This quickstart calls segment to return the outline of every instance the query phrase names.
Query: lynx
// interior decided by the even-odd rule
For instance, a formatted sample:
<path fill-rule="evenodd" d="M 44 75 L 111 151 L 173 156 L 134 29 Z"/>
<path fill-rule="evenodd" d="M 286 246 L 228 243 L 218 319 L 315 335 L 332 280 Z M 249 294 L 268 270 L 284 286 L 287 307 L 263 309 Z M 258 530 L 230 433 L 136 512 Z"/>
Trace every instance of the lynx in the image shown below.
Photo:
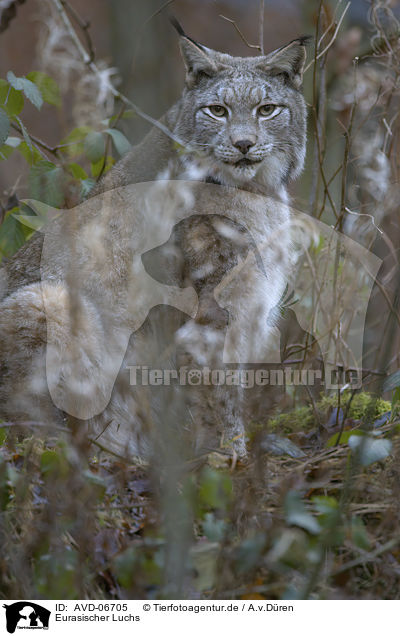
<path fill-rule="evenodd" d="M 301 90 L 306 38 L 299 38 L 265 56 L 240 58 L 217 52 L 195 42 L 178 27 L 186 77 L 182 96 L 151 132 L 102 180 L 74 219 L 74 241 L 62 246 L 60 240 L 68 230 L 71 215 L 66 213 L 54 222 L 57 238 L 43 246 L 43 235 L 37 234 L 0 272 L 0 372 L 0 417 L 14 421 L 38 419 L 49 423 L 64 421 L 66 412 L 85 423 L 96 439 L 115 452 L 149 455 L 162 437 L 166 418 L 189 433 L 196 452 L 222 443 L 242 456 L 246 453 L 243 402 L 240 387 L 201 386 L 182 394 L 169 386 L 132 387 L 129 369 L 154 361 L 194 370 L 207 365 L 259 361 L 257 356 L 266 354 L 274 325 L 273 312 L 285 287 L 285 275 L 290 263 L 289 208 L 288 183 L 302 172 L 306 141 L 306 106 Z M 148 275 L 163 286 L 192 291 L 197 300 L 190 312 L 187 304 L 161 302 L 150 308 L 143 323 L 132 321 L 140 296 L 131 243 L 138 238 L 145 222 L 160 239 L 152 249 L 144 250 L 141 261 Z M 114 342 L 117 351 L 107 382 L 94 381 L 107 342 Z M 88 262 L 85 239 L 90 228 L 98 232 L 101 250 L 92 249 Z M 183 212 L 160 233 L 168 210 L 180 208 Z M 49 375 L 49 351 L 55 352 L 55 373 Z M 98 207 L 108 208 L 98 222 Z M 115 378 L 115 359 L 121 367 Z M 90 407 L 97 400 L 103 409 Z M 127 344 L 127 332 L 133 334 Z"/>

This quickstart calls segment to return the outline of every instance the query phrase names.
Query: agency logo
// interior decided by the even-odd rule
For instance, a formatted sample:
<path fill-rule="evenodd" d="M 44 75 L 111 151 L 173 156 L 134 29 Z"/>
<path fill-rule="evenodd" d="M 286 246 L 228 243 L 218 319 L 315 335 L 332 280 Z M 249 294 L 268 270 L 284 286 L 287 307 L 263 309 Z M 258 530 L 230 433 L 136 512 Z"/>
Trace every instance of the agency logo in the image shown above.
<path fill-rule="evenodd" d="M 47 609 L 39 605 L 29 601 L 28 602 L 22 601 L 8 605 L 4 604 L 3 606 L 6 612 L 6 626 L 8 633 L 13 634 L 16 629 L 48 629 L 49 621 L 51 612 Z"/>
<path fill-rule="evenodd" d="M 140 329 L 151 311 L 160 306 L 172 307 L 188 320 L 179 334 L 179 346 L 187 350 L 196 342 L 204 351 L 204 367 L 216 350 L 223 363 L 237 366 L 258 364 L 302 364 L 323 374 L 325 389 L 361 386 L 364 324 L 370 295 L 381 261 L 368 250 L 324 223 L 288 206 L 284 202 L 245 191 L 205 183 L 184 181 L 159 181 L 124 186 L 89 199 L 67 213 L 55 210 L 36 201 L 28 204 L 38 215 L 20 218 L 44 233 L 41 267 L 41 294 L 47 321 L 46 375 L 48 388 L 54 405 L 78 419 L 87 420 L 102 412 L 108 404 L 132 334 Z M 222 332 L 223 342 L 217 345 L 206 338 L 212 338 L 211 330 L 202 329 L 202 319 L 211 308 L 227 324 Z M 213 233 L 219 237 L 211 254 L 202 260 L 203 235 L 208 236 Z M 190 258 L 196 269 L 189 285 L 182 274 L 185 257 Z M 64 328 L 60 333 L 60 316 L 70 316 L 64 319 Z M 192 373 L 190 383 L 194 385 L 200 377 Z M 281 307 L 285 289 L 291 293 Z M 146 365 L 151 361 L 143 358 L 139 364 Z M 90 326 L 77 330 L 77 324 Z"/>

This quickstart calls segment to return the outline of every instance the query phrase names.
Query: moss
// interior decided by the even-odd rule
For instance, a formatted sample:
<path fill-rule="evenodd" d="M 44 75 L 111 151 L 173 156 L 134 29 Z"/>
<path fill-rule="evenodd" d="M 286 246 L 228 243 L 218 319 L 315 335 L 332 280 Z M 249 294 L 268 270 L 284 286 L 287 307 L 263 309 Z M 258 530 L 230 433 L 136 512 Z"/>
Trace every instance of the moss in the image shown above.
<path fill-rule="evenodd" d="M 268 423 L 269 430 L 279 429 L 283 432 L 288 433 L 295 431 L 313 428 L 317 423 L 313 406 L 310 404 L 307 406 L 301 406 L 287 413 L 283 413 L 277 414 L 271 418 Z M 369 409 L 373 406 L 374 396 L 365 392 L 360 392 L 355 395 L 352 400 L 346 417 L 356 420 L 361 420 L 366 416 Z M 316 406 L 319 416 L 322 420 L 327 419 L 332 409 L 338 407 L 338 395 L 335 393 L 329 396 L 327 395 L 322 395 Z M 376 419 L 391 409 L 391 403 L 379 398 L 375 402 L 375 410 L 373 419 Z M 344 412 L 351 395 L 350 392 L 346 391 L 340 396 L 340 405 Z"/>
<path fill-rule="evenodd" d="M 313 410 L 311 406 L 307 406 L 299 407 L 287 413 L 278 414 L 269 420 L 268 428 L 272 430 L 278 428 L 288 433 L 297 430 L 312 427 L 315 423 L 315 418 Z"/>

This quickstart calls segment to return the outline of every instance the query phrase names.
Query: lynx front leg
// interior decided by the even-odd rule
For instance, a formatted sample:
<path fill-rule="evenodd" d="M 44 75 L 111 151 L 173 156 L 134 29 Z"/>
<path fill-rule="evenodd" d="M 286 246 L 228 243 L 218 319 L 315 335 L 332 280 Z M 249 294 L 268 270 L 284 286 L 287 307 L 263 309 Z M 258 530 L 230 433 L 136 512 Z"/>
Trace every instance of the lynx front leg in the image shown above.
<path fill-rule="evenodd" d="M 197 453 L 223 448 L 228 451 L 234 450 L 240 458 L 246 455 L 245 434 L 243 418 L 243 389 L 239 386 L 226 386 L 226 369 L 222 362 L 226 330 L 216 329 L 208 325 L 203 325 L 191 320 L 176 332 L 176 338 L 178 371 L 183 385 L 181 394 L 186 403 L 194 435 L 194 446 Z"/>

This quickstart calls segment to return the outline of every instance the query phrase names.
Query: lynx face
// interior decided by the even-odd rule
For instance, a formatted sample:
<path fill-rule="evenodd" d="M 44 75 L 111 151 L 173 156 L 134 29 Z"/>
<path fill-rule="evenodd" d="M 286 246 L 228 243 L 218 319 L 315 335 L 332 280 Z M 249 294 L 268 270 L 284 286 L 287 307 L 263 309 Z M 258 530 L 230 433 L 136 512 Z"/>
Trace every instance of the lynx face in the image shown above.
<path fill-rule="evenodd" d="M 203 47 L 182 36 L 181 47 L 187 71 L 186 86 L 181 103 L 181 116 L 176 130 L 207 159 L 209 176 L 216 178 L 226 185 L 241 185 L 252 180 L 278 187 L 299 174 L 304 163 L 306 128 L 305 100 L 299 91 L 305 52 L 302 40 L 292 42 L 286 47 L 266 56 L 245 58 L 232 57 Z"/>

